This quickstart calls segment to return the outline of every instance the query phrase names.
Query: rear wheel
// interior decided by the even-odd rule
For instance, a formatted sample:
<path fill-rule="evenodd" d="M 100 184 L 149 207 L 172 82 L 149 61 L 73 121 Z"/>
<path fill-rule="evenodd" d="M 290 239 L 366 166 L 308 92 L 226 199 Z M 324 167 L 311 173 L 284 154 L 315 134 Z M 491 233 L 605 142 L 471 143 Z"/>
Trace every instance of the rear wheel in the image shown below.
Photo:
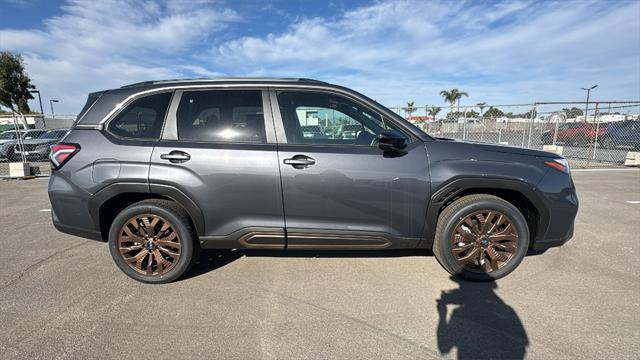
<path fill-rule="evenodd" d="M 433 250 L 436 258 L 445 269 L 453 275 L 475 280 L 494 280 L 505 276 L 514 270 L 520 263 L 526 254 L 529 242 L 529 231 L 526 221 L 518 209 L 507 201 L 491 195 L 478 194 L 463 197 L 450 204 L 439 216 Z"/>
<path fill-rule="evenodd" d="M 139 281 L 150 283 L 167 283 L 175 280 L 185 273 L 197 259 L 199 252 L 199 247 L 196 236 L 191 226 L 186 212 L 176 204 L 167 200 L 152 199 L 139 202 L 130 206 L 117 215 L 111 226 L 109 234 L 109 246 L 112 257 L 119 268 L 127 275 Z"/>
<path fill-rule="evenodd" d="M 602 147 L 606 149 L 614 149 L 616 144 L 615 145 L 615 141 L 609 137 L 607 137 L 603 139 L 602 138 L 601 143 Z"/>

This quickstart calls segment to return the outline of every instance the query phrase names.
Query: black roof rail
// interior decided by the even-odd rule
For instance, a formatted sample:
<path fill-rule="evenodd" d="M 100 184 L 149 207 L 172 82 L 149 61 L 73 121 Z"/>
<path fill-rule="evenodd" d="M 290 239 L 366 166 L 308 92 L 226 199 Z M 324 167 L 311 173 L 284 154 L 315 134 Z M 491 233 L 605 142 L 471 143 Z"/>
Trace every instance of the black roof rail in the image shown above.
<path fill-rule="evenodd" d="M 298 82 L 307 83 L 326 84 L 326 82 L 307 78 L 287 78 L 265 77 L 219 77 L 217 78 L 199 78 L 177 79 L 157 80 L 145 81 L 122 86 L 120 87 L 121 89 L 160 84 L 170 83 L 195 82 L 261 82 Z"/>

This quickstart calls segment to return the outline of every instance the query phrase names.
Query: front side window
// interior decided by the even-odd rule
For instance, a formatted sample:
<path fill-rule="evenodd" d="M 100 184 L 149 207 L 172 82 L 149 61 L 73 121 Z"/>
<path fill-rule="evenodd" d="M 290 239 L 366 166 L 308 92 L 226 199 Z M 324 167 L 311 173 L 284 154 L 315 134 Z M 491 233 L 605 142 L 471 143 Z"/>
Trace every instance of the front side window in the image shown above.
<path fill-rule="evenodd" d="M 266 140 L 261 90 L 209 90 L 207 91 L 191 91 L 183 93 L 177 113 L 178 140 L 226 142 L 264 143 Z"/>
<path fill-rule="evenodd" d="M 162 93 L 144 97 L 134 101 L 125 109 L 109 122 L 108 129 L 114 135 L 125 138 L 142 139 L 159 139 L 167 108 L 171 97 L 171 93 Z"/>
<path fill-rule="evenodd" d="M 384 130 L 393 129 L 388 122 L 385 122 L 382 116 L 346 98 L 330 94 L 309 92 L 281 92 L 277 95 L 288 144 L 360 145 L 365 146 L 373 146 L 377 135 Z"/>

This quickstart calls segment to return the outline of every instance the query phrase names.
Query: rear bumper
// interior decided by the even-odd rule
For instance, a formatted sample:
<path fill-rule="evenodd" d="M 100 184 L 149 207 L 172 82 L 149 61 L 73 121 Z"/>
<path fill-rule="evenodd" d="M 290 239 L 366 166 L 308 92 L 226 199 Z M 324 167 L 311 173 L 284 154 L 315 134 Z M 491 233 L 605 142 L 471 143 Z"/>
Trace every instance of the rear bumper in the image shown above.
<path fill-rule="evenodd" d="M 104 241 L 101 236 L 100 232 L 97 232 L 81 228 L 77 228 L 60 223 L 52 210 L 52 221 L 55 228 L 59 231 L 63 233 L 88 239 L 100 241 Z"/>

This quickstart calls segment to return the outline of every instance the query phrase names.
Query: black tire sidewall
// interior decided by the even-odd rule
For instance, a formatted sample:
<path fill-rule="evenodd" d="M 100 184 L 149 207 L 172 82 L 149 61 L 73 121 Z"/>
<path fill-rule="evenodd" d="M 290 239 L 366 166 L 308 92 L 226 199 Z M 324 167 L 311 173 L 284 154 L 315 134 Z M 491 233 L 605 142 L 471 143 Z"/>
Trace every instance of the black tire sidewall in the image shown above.
<path fill-rule="evenodd" d="M 489 199 L 485 199 L 465 206 L 454 213 L 446 222 L 442 237 L 435 240 L 443 242 L 440 245 L 442 260 L 446 262 L 446 267 L 452 271 L 455 275 L 459 275 L 465 278 L 475 280 L 495 280 L 503 277 L 515 270 L 524 258 L 528 249 L 529 241 L 529 229 L 526 221 L 518 209 L 506 202 L 503 203 Z M 493 210 L 498 211 L 508 216 L 516 227 L 519 238 L 519 242 L 516 252 L 510 262 L 499 270 L 486 273 L 478 273 L 467 270 L 458 263 L 453 255 L 449 250 L 449 242 L 457 224 L 461 219 L 474 212 L 482 210 Z"/>
<path fill-rule="evenodd" d="M 151 204 L 134 204 L 118 214 L 112 223 L 109 233 L 109 249 L 112 257 L 118 268 L 130 277 L 141 282 L 152 283 L 167 283 L 175 280 L 187 271 L 191 265 L 195 253 L 194 248 L 194 235 L 190 225 L 178 216 L 172 211 L 163 207 Z M 126 222 L 133 217 L 142 214 L 148 214 L 157 215 L 165 219 L 170 222 L 178 233 L 182 241 L 181 246 L 181 254 L 177 265 L 170 271 L 166 274 L 158 276 L 148 276 L 141 274 L 130 268 L 118 251 L 118 239 L 120 231 Z"/>

